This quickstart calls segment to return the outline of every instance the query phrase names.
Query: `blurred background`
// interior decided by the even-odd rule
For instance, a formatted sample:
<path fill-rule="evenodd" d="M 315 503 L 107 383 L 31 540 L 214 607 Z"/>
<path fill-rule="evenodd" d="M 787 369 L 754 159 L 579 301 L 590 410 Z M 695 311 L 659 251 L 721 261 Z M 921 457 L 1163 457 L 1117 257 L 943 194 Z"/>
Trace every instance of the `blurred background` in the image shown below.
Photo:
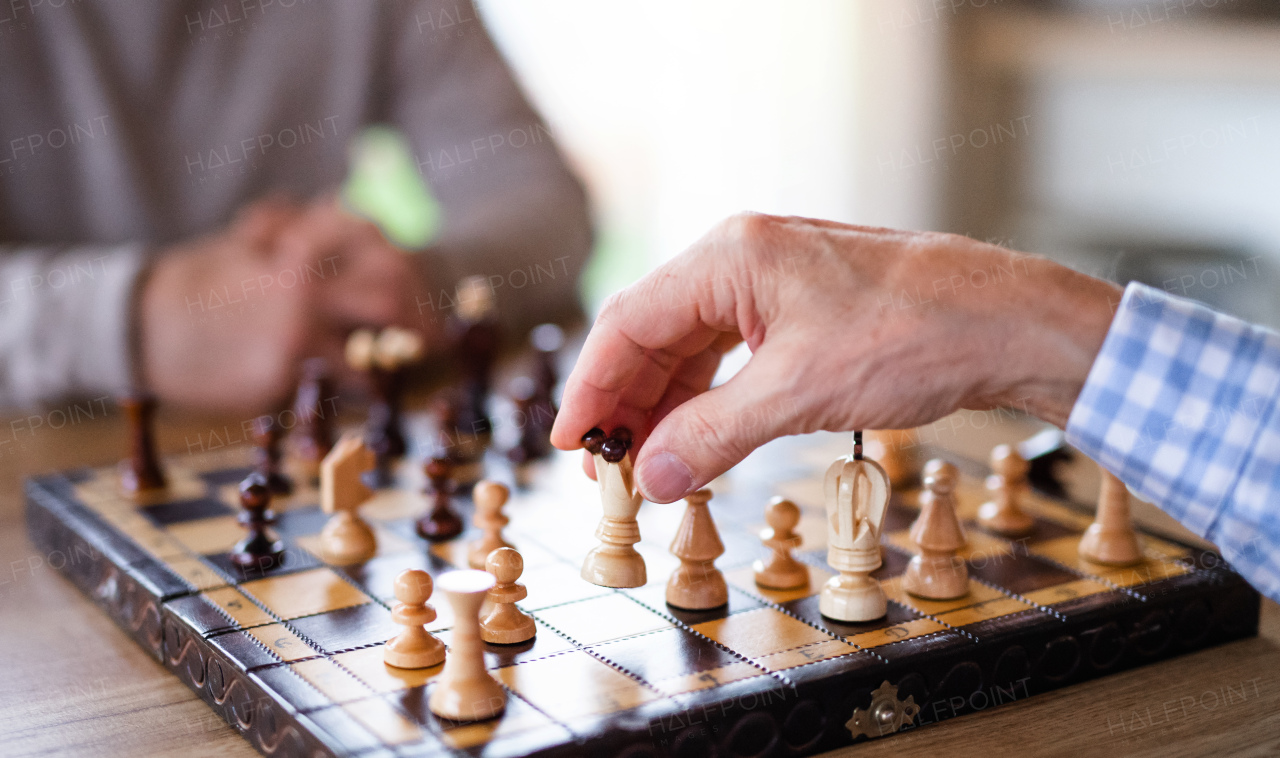
<path fill-rule="evenodd" d="M 1242 0 L 1062 0 L 1050 3 L 1009 0 L 808 0 L 796 3 L 724 0 L 601 3 L 584 0 L 480 0 L 481 10 L 499 45 L 592 190 L 599 230 L 597 250 L 582 287 L 588 306 L 684 248 L 721 217 L 745 209 L 906 228 L 945 230 L 1052 257 L 1087 272 L 1123 282 L 1134 278 L 1260 323 L 1280 326 L 1275 278 L 1280 262 L 1280 4 Z"/>

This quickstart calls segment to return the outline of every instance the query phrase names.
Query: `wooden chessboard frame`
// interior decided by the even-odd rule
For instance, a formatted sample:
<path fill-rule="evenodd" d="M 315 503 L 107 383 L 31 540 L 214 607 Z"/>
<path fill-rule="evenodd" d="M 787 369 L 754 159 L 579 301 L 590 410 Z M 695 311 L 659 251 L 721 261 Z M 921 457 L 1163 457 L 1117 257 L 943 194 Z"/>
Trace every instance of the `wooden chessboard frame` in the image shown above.
<path fill-rule="evenodd" d="M 707 754 L 714 748 L 721 756 L 807 755 L 852 744 L 855 712 L 882 717 L 883 733 L 914 728 L 1257 633 L 1260 597 L 1214 553 L 1159 539 L 1157 543 L 1178 550 L 1191 569 L 1165 575 L 1082 578 L 1055 597 L 1026 598 L 1002 590 L 957 604 L 929 604 L 904 596 L 892 578 L 884 583 L 892 602 L 890 623 L 866 632 L 840 635 L 868 655 L 835 652 L 830 624 L 807 615 L 803 598 L 776 592 L 758 608 L 720 618 L 673 613 L 649 587 L 629 596 L 683 629 L 708 637 L 718 646 L 751 655 L 762 624 L 788 640 L 779 651 L 776 639 L 767 653 L 787 674 L 713 682 L 675 697 L 658 699 L 574 725 L 575 742 L 524 735 L 520 739 L 474 744 L 486 754 L 621 755 L 629 757 Z M 85 472 L 31 479 L 26 486 L 28 526 L 33 542 L 152 656 L 186 684 L 264 755 L 457 755 L 469 750 L 373 742 L 354 720 L 342 721 L 335 709 L 310 711 L 285 702 L 224 649 L 205 637 L 191 619 L 209 615 L 209 623 L 226 622 L 203 598 L 191 576 L 181 577 L 77 499 L 76 485 Z M 726 498 L 729 508 L 760 507 L 771 493 L 750 488 Z M 900 544 L 904 528 L 885 527 L 886 562 L 905 560 Z M 1037 503 L 1062 519 L 1089 520 L 1085 511 L 1042 498 Z M 734 598 L 750 595 L 745 565 L 726 570 Z M 1063 540 L 1043 546 L 1041 555 L 1059 563 L 1072 560 Z M 801 554 L 819 580 L 824 576 L 821 550 Z M 986 473 L 980 465 L 960 462 L 972 478 Z M 791 472 L 815 479 L 811 466 Z M 979 534 L 973 549 L 981 550 L 984 536 Z M 900 623 L 892 615 L 911 609 Z"/>

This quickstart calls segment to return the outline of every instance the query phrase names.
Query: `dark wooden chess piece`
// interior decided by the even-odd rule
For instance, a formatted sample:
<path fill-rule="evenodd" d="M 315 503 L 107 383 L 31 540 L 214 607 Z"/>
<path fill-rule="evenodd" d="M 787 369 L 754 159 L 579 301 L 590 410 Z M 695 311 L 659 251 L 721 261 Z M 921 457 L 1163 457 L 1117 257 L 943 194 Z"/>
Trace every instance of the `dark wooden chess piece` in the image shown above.
<path fill-rule="evenodd" d="M 378 462 L 377 470 L 389 476 L 392 462 L 407 453 L 407 446 L 402 429 L 402 401 L 404 378 L 404 370 L 399 367 L 388 369 L 374 365 L 369 372 L 375 397 L 369 409 L 365 442 L 374 453 Z M 388 486 L 391 482 L 380 475 L 380 486 Z"/>
<path fill-rule="evenodd" d="M 551 424 L 554 420 L 554 411 L 550 412 L 550 421 L 547 421 L 548 412 L 536 394 L 534 381 L 527 377 L 519 377 L 511 383 L 510 397 L 516 408 L 515 418 L 520 430 L 517 444 L 507 451 L 507 457 L 513 464 L 520 465 L 547 458 L 553 452 L 549 440 Z"/>
<path fill-rule="evenodd" d="M 436 455 L 446 457 L 451 466 L 451 478 L 458 489 L 467 490 L 484 476 L 484 457 L 491 438 L 488 427 L 481 423 L 473 421 L 471 425 L 464 425 L 463 417 L 466 413 L 468 401 L 466 392 L 458 388 L 454 388 L 435 402 L 434 407 L 437 418 L 437 432 Z"/>
<path fill-rule="evenodd" d="M 255 471 L 260 474 L 273 495 L 288 495 L 293 491 L 292 483 L 282 471 L 281 466 L 282 453 L 281 444 L 284 431 L 273 415 L 263 415 L 254 420 L 255 450 Z"/>
<path fill-rule="evenodd" d="M 432 496 L 430 510 L 416 522 L 416 529 L 419 535 L 430 541 L 443 541 L 451 539 L 459 535 L 463 528 L 463 522 L 452 506 L 452 494 L 454 490 L 454 484 L 451 478 L 453 467 L 448 458 L 441 454 L 436 454 L 423 466 L 430 485 L 424 492 Z"/>
<path fill-rule="evenodd" d="M 130 437 L 130 455 L 128 460 L 121 463 L 120 478 L 122 488 L 127 492 L 134 493 L 163 489 L 166 485 L 166 480 L 155 453 L 153 433 L 154 414 L 156 406 L 155 400 L 151 395 L 140 394 L 123 397 L 118 400 L 128 422 Z"/>
<path fill-rule="evenodd" d="M 264 571 L 278 565 L 284 553 L 283 543 L 269 527 L 275 523 L 275 514 L 270 508 L 271 493 L 263 476 L 256 472 L 249 475 L 240 485 L 240 500 L 242 511 L 238 519 L 240 524 L 246 528 L 248 534 L 231 550 L 230 559 L 237 565 L 248 568 L 252 567 Z"/>
<path fill-rule="evenodd" d="M 334 443 L 335 396 L 326 361 L 322 358 L 313 358 L 304 362 L 302 370 L 303 376 L 298 389 L 293 409 L 298 421 L 294 434 L 296 455 L 318 470 L 319 464 L 332 448 Z"/>
<path fill-rule="evenodd" d="M 461 401 L 458 406 L 458 428 L 481 439 L 487 448 L 492 431 L 492 422 L 488 415 L 488 404 L 492 371 L 501 339 L 501 331 L 497 320 L 492 288 L 484 277 L 469 277 L 459 284 L 459 307 L 456 315 L 449 323 L 448 330 L 454 346 L 455 355 L 463 376 Z"/>

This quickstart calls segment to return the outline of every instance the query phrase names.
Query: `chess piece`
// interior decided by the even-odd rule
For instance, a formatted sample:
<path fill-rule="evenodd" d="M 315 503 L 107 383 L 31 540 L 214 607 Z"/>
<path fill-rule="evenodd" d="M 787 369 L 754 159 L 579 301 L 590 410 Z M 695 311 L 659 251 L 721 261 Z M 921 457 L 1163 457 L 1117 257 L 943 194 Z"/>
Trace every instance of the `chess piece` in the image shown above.
<path fill-rule="evenodd" d="M 902 430 L 878 430 L 867 432 L 870 437 L 866 455 L 878 462 L 888 475 L 891 487 L 895 489 L 903 489 L 919 483 L 918 445 L 911 429 Z"/>
<path fill-rule="evenodd" d="M 345 435 L 323 460 L 321 466 L 321 504 L 323 512 L 332 515 L 320 533 L 320 548 L 322 560 L 332 565 L 344 566 L 362 563 L 375 556 L 377 549 L 376 536 L 372 529 L 359 515 L 357 508 L 371 497 L 372 493 L 361 480 L 361 475 L 375 466 L 375 457 L 358 434 Z"/>
<path fill-rule="evenodd" d="M 477 433 L 476 421 L 465 427 L 462 421 L 468 401 L 464 389 L 454 388 L 435 404 L 437 419 L 437 448 L 447 457 L 452 469 L 452 478 L 456 486 L 466 490 L 482 479 L 484 472 L 483 459 L 490 440 L 489 427 L 481 424 Z"/>
<path fill-rule="evenodd" d="M 643 499 L 634 482 L 632 465 L 628 452 L 631 440 L 630 430 L 619 429 L 607 438 L 600 429 L 591 429 L 583 439 L 584 444 L 593 457 L 603 508 L 603 515 L 595 534 L 602 543 L 589 552 L 582 566 L 581 577 L 595 585 L 616 588 L 640 587 L 647 581 L 644 559 L 633 547 L 641 538 L 636 517 Z"/>
<path fill-rule="evenodd" d="M 487 447 L 491 438 L 492 422 L 488 415 L 488 405 L 491 375 L 501 336 L 496 314 L 494 291 L 486 277 L 472 276 L 463 279 L 458 286 L 459 302 L 455 317 L 450 321 L 448 328 L 454 344 L 457 363 L 463 370 L 463 392 L 458 411 L 459 428 L 468 434 L 478 437 L 483 447 Z"/>
<path fill-rule="evenodd" d="M 511 521 L 502 511 L 509 497 L 509 491 L 506 486 L 494 481 L 482 480 L 475 485 L 472 495 L 475 506 L 473 521 L 474 525 L 482 530 L 482 536 L 472 543 L 468 555 L 468 563 L 472 568 L 484 569 L 491 552 L 501 548 L 513 547 L 502 537 L 502 529 Z"/>
<path fill-rule="evenodd" d="M 865 622 L 883 617 L 887 612 L 887 599 L 879 581 L 870 574 L 881 566 L 880 536 L 891 490 L 889 477 L 882 467 L 871 459 L 862 457 L 855 446 L 855 454 L 838 459 L 828 468 L 824 480 L 824 496 L 827 518 L 828 549 L 827 562 L 837 573 L 824 584 L 819 597 L 819 610 L 823 616 L 842 622 Z"/>
<path fill-rule="evenodd" d="M 986 487 L 994 493 L 994 499 L 982 505 L 978 512 L 978 523 L 989 531 L 1008 537 L 1019 537 L 1030 533 L 1034 527 L 1034 520 L 1021 509 L 1020 501 L 1026 491 L 1029 466 L 1015 448 L 1006 444 L 1001 444 L 992 449 L 991 464 L 994 473 L 988 477 Z"/>
<path fill-rule="evenodd" d="M 458 721 L 471 721 L 492 718 L 505 709 L 506 694 L 501 685 L 486 671 L 479 615 L 480 608 L 489 590 L 496 586 L 494 576 L 474 569 L 447 572 L 438 578 L 438 586 L 450 603 L 456 619 L 451 633 L 450 648 L 445 664 L 428 701 L 428 708 L 438 717 Z"/>
<path fill-rule="evenodd" d="M 349 337 L 346 346 L 347 363 L 353 368 L 368 373 L 375 398 L 370 405 L 366 431 L 366 443 L 376 455 L 377 485 L 389 487 L 392 483 L 391 467 L 394 461 L 406 454 L 407 446 L 402 429 L 402 398 L 405 372 L 408 366 L 421 360 L 423 353 L 423 338 L 419 332 L 395 327 L 388 327 L 376 335 L 368 330 L 358 330 Z"/>
<path fill-rule="evenodd" d="M 240 502 L 242 511 L 238 519 L 240 524 L 246 528 L 248 534 L 235 545 L 229 557 L 237 565 L 265 570 L 277 564 L 283 556 L 284 545 L 269 527 L 275 523 L 275 513 L 269 509 L 271 493 L 263 476 L 256 472 L 249 475 L 240 485 Z"/>
<path fill-rule="evenodd" d="M 533 618 L 518 608 L 515 603 L 527 597 L 527 588 L 517 581 L 523 572 L 523 559 L 519 552 L 510 547 L 498 547 L 486 557 L 485 568 L 495 578 L 496 584 L 487 592 L 487 599 L 492 605 L 492 610 L 481 622 L 481 636 L 485 642 L 497 644 L 516 644 L 532 639 L 536 633 L 536 625 Z"/>
<path fill-rule="evenodd" d="M 723 575 L 714 565 L 714 560 L 725 552 L 707 504 L 712 495 L 710 489 L 701 489 L 685 497 L 687 505 L 683 518 L 670 547 L 671 553 L 680 559 L 681 565 L 671 574 L 666 591 L 666 602 L 676 608 L 688 610 L 705 610 L 722 606 L 728 602 L 728 589 Z"/>
<path fill-rule="evenodd" d="M 956 512 L 955 488 L 958 480 L 958 472 L 954 465 L 944 462 L 926 467 L 924 483 L 926 490 L 921 496 L 921 514 L 911 528 L 910 537 L 920 550 L 911 560 L 902 578 L 902 589 L 915 596 L 931 600 L 947 600 L 961 597 L 968 592 L 968 566 L 956 554 L 967 542 Z"/>
<path fill-rule="evenodd" d="M 427 514 L 417 520 L 416 529 L 419 535 L 431 541 L 445 541 L 458 536 L 462 530 L 462 521 L 452 506 L 452 494 L 455 488 L 452 478 L 452 466 L 447 458 L 436 454 L 425 464 L 424 468 L 429 484 L 426 491 L 431 497 L 431 507 Z"/>
<path fill-rule="evenodd" d="M 119 399 L 118 403 L 124 412 L 128 423 L 130 438 L 130 454 L 128 460 L 120 464 L 120 484 L 125 491 L 131 493 L 141 493 L 163 489 L 166 485 L 166 480 L 155 453 L 153 431 L 156 402 L 151 395 L 131 395 Z"/>
<path fill-rule="evenodd" d="M 291 437 L 294 441 L 294 453 L 306 476 L 313 480 L 318 478 L 321 463 L 334 445 L 333 431 L 336 414 L 336 398 L 328 372 L 326 361 L 322 358 L 312 358 L 303 362 L 302 375 L 293 408 L 298 423 Z"/>
<path fill-rule="evenodd" d="M 554 405 L 547 406 L 544 398 L 538 397 L 535 381 L 528 377 L 517 377 L 510 385 L 509 396 L 516 409 L 514 416 L 518 421 L 520 434 L 516 445 L 507 452 L 507 457 L 513 464 L 520 466 L 551 456 L 552 448 L 549 441 L 550 429 L 555 417 Z"/>
<path fill-rule="evenodd" d="M 268 488 L 273 495 L 289 495 L 293 489 L 291 481 L 283 473 L 281 469 L 283 429 L 273 415 L 263 415 L 256 418 L 253 423 L 255 448 L 254 453 L 256 471 L 262 476 Z"/>
<path fill-rule="evenodd" d="M 1095 563 L 1113 566 L 1127 566 L 1139 563 L 1144 559 L 1131 518 L 1129 493 L 1123 482 L 1108 471 L 1100 467 L 1102 482 L 1095 521 L 1088 527 L 1079 544 L 1080 557 Z"/>
<path fill-rule="evenodd" d="M 432 577 L 422 569 L 409 569 L 401 572 L 395 579 L 394 592 L 397 601 L 392 610 L 392 621 L 405 627 L 404 631 L 387 642 L 384 649 L 384 662 L 391 666 L 406 669 L 421 669 L 437 665 L 446 659 L 446 647 L 440 640 L 426 630 L 425 626 L 436 619 L 437 614 L 432 605 L 428 603 L 433 591 Z"/>
<path fill-rule="evenodd" d="M 772 551 L 768 559 L 755 561 L 753 566 L 756 585 L 764 588 L 782 590 L 800 588 L 809 582 L 809 573 L 807 568 L 793 557 L 791 551 L 801 545 L 801 537 L 794 531 L 800 520 L 800 510 L 794 503 L 781 497 L 774 497 L 765 508 L 766 528 L 759 533 L 762 543 Z"/>

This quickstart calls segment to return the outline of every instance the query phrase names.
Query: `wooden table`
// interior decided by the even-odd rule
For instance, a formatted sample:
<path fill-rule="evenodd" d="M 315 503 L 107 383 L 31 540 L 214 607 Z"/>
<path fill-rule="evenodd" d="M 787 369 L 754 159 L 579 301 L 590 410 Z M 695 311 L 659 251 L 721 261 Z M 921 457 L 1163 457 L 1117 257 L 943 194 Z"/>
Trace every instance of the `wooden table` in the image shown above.
<path fill-rule="evenodd" d="M 58 414 L 0 419 L 0 661 L 0 752 L 7 756 L 47 755 L 144 756 L 249 756 L 257 754 L 198 698 L 143 651 L 75 588 L 48 565 L 26 538 L 21 483 L 27 475 L 86 465 L 101 465 L 121 458 L 126 434 L 121 417 L 107 402 L 105 414 L 56 429 Z M 1280 754 L 1280 607 L 1266 600 L 1259 637 L 1071 687 L 831 754 L 863 757 L 896 755 L 1143 756 L 1269 755 Z M 1020 439 L 1035 429 L 1029 422 L 963 414 L 934 428 L 935 443 L 980 460 L 995 443 Z M 212 432 L 240 429 L 241 419 L 161 418 L 160 445 L 168 453 L 182 453 Z M 1160 529 L 1176 532 L 1177 526 L 1153 508 L 1138 508 L 1137 518 Z M 1072 470 L 1072 487 L 1096 487 L 1096 475 L 1086 466 Z"/>

